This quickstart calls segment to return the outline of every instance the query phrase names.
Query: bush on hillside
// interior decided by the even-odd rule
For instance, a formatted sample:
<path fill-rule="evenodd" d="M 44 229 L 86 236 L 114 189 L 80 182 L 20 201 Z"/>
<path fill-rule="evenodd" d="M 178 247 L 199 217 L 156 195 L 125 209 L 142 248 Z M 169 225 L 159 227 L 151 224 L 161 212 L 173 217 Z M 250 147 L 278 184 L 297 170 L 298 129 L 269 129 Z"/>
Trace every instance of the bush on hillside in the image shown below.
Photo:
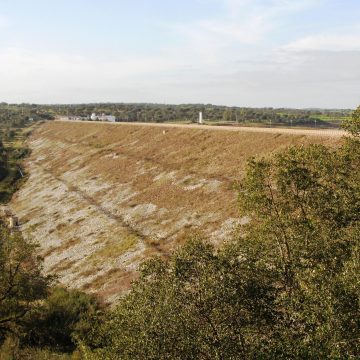
<path fill-rule="evenodd" d="M 25 241 L 19 233 L 10 231 L 4 227 L 0 225 L 0 345 L 9 334 L 15 334 L 19 332 L 21 327 L 21 323 L 25 315 L 36 305 L 37 301 L 44 299 L 46 295 L 50 279 L 41 274 L 41 266 L 40 259 L 34 255 L 35 246 Z"/>
<path fill-rule="evenodd" d="M 77 290 L 69 290 L 59 287 L 51 288 L 48 296 L 41 305 L 37 308 L 25 319 L 24 326 L 24 335 L 22 339 L 22 345 L 38 348 L 46 348 L 60 352 L 72 352 L 76 347 L 76 339 L 79 335 L 84 336 L 90 331 L 91 317 L 96 316 L 99 309 L 99 305 L 95 298 Z"/>

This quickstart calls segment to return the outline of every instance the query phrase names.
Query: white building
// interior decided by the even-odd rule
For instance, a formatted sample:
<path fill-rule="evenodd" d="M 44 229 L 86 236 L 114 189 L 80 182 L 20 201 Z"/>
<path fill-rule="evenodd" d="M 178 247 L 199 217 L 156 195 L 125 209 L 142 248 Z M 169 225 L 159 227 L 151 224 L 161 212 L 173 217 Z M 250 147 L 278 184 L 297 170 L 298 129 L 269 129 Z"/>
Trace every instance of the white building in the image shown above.
<path fill-rule="evenodd" d="M 101 121 L 115 122 L 116 120 L 115 116 L 102 114 L 102 115 L 97 118 Z"/>
<path fill-rule="evenodd" d="M 111 115 L 106 115 L 104 114 L 97 116 L 96 113 L 93 113 L 90 118 L 90 119 L 94 121 L 98 120 L 101 121 L 114 122 L 116 121 L 116 117 Z"/>

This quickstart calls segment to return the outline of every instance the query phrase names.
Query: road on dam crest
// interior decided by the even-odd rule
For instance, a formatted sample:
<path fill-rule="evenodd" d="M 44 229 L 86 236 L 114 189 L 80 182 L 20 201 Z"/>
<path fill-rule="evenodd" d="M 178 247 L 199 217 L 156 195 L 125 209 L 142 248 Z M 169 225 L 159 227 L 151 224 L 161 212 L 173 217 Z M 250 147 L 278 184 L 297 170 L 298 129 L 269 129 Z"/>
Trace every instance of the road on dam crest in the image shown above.
<path fill-rule="evenodd" d="M 218 131 L 230 131 L 247 132 L 272 133 L 279 134 L 302 135 L 312 136 L 331 137 L 338 138 L 346 135 L 346 132 L 342 130 L 332 129 L 305 129 L 283 128 L 274 128 L 254 127 L 232 126 L 222 126 L 191 124 L 181 124 L 159 123 L 150 123 L 128 122 L 117 122 L 115 123 L 107 122 L 72 120 L 67 120 L 59 119 L 55 121 L 62 122 L 66 122 L 91 123 L 104 124 L 116 126 L 126 125 L 137 126 L 144 126 L 166 128 L 179 128 L 198 129 Z"/>

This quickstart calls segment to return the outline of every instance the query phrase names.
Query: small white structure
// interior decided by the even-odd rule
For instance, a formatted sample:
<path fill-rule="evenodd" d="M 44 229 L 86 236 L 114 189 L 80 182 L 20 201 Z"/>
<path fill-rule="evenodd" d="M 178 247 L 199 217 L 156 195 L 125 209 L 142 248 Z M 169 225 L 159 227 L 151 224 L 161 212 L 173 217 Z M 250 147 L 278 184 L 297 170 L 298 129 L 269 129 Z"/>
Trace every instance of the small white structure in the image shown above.
<path fill-rule="evenodd" d="M 98 120 L 101 121 L 116 122 L 116 117 L 111 115 L 107 115 L 103 114 L 98 116 L 96 113 L 92 113 L 92 116 L 91 114 L 90 119 L 94 121 Z"/>
<path fill-rule="evenodd" d="M 17 217 L 12 214 L 11 209 L 5 206 L 2 206 L 0 209 L 0 217 L 5 223 L 9 229 L 13 229 L 19 226 L 19 221 Z"/>
<path fill-rule="evenodd" d="M 97 118 L 101 121 L 115 122 L 116 120 L 115 116 L 102 114 L 102 115 Z"/>
<path fill-rule="evenodd" d="M 19 222 L 17 217 L 13 216 L 9 216 L 8 219 L 8 225 L 9 229 L 12 229 L 19 226 Z"/>
<path fill-rule="evenodd" d="M 201 112 L 199 112 L 199 124 L 203 124 L 203 113 Z"/>

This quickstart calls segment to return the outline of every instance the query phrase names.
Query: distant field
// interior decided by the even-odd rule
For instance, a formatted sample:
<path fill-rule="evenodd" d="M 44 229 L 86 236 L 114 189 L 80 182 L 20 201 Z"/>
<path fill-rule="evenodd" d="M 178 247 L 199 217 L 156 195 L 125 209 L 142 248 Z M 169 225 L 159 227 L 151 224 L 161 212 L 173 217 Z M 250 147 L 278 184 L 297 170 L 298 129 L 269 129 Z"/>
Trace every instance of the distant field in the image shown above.
<path fill-rule="evenodd" d="M 12 200 L 12 207 L 19 217 L 25 235 L 40 242 L 42 254 L 45 258 L 45 271 L 49 273 L 58 272 L 62 283 L 97 293 L 112 301 L 129 288 L 131 280 L 137 276 L 137 267 L 143 259 L 155 254 L 165 256 L 192 233 L 201 231 L 210 241 L 219 244 L 232 236 L 232 231 L 246 221 L 239 213 L 237 207 L 235 185 L 242 178 L 246 161 L 253 156 L 265 156 L 290 145 L 320 143 L 335 146 L 341 141 L 339 136 L 330 137 L 322 132 L 318 134 L 244 131 L 230 131 L 218 128 L 216 132 L 200 126 L 184 127 L 141 125 L 69 122 L 48 122 L 35 131 L 29 142 L 32 152 L 26 168 L 30 175 L 28 181 Z"/>

